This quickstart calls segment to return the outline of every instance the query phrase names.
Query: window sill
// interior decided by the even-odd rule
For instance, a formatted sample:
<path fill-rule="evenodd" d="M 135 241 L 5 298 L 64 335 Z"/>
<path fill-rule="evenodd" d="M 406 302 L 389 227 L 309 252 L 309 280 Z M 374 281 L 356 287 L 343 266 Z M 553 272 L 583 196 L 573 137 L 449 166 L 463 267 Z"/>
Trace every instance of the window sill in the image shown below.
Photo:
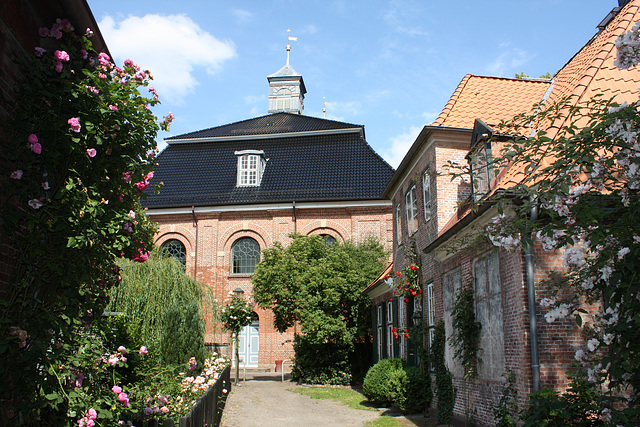
<path fill-rule="evenodd" d="M 252 273 L 230 273 L 228 277 L 231 278 L 249 278 L 254 274 Z"/>

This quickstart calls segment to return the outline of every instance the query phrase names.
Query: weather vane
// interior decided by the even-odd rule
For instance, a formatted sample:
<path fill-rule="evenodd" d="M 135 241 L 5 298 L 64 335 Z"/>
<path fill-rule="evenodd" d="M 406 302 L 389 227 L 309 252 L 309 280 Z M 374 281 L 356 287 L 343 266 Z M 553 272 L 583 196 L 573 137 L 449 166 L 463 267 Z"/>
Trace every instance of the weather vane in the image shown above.
<path fill-rule="evenodd" d="M 289 65 L 289 59 L 291 48 L 290 41 L 297 41 L 297 37 L 294 37 L 290 35 L 291 30 L 289 29 L 287 29 L 288 40 L 286 48 L 287 52 L 287 60 L 286 65 Z"/>
<path fill-rule="evenodd" d="M 323 106 L 322 110 L 323 114 L 323 118 L 326 118 L 326 106 L 331 104 L 328 102 L 326 102 L 326 97 L 323 97 Z"/>

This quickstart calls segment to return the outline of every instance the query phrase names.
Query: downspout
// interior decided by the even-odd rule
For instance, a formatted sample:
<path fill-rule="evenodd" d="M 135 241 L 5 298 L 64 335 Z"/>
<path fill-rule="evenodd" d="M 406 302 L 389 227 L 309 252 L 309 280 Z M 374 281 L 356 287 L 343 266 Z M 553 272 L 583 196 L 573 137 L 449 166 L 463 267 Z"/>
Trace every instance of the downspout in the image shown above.
<path fill-rule="evenodd" d="M 194 277 L 193 275 L 194 280 L 197 280 L 197 270 L 198 248 L 198 225 L 197 218 L 195 213 L 194 206 L 192 206 L 193 226 L 196 230 L 195 235 L 195 241 L 194 262 Z"/>
<path fill-rule="evenodd" d="M 533 246 L 529 243 L 524 246 L 525 269 L 529 312 L 529 328 L 530 336 L 531 358 L 532 380 L 532 392 L 539 391 L 541 387 L 540 380 L 540 372 L 539 351 L 537 325 L 535 285 L 535 276 L 533 254 Z M 531 222 L 536 222 L 538 214 L 538 209 L 537 204 L 531 207 L 530 216 Z"/>
<path fill-rule="evenodd" d="M 295 200 L 292 202 L 293 212 L 294 233 L 297 233 L 297 226 L 296 209 L 296 204 Z"/>

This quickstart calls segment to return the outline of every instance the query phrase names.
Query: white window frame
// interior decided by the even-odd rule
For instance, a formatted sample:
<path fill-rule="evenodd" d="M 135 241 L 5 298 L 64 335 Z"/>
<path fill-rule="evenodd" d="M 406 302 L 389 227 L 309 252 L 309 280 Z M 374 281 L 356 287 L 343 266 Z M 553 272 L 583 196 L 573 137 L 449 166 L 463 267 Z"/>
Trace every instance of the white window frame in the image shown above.
<path fill-rule="evenodd" d="M 382 359 L 383 343 L 383 314 L 382 312 L 383 308 L 383 304 L 379 304 L 377 307 L 377 350 L 378 348 L 377 355 L 378 361 Z"/>
<path fill-rule="evenodd" d="M 387 301 L 387 344 L 386 342 L 387 349 L 387 358 L 394 358 L 394 339 L 393 330 L 394 325 L 393 322 L 393 305 L 391 301 Z"/>
<path fill-rule="evenodd" d="M 486 142 L 471 155 L 470 158 L 472 173 L 472 185 L 474 200 L 479 200 L 487 194 L 490 190 L 491 182 L 495 175 L 495 167 L 493 163 L 492 149 L 491 142 Z"/>
<path fill-rule="evenodd" d="M 431 208 L 432 204 L 431 199 L 431 187 L 430 176 L 426 170 L 422 177 L 423 199 L 423 208 L 425 221 L 429 221 L 431 218 Z"/>
<path fill-rule="evenodd" d="M 431 348 L 435 331 L 435 306 L 434 287 L 434 283 L 432 282 L 427 284 L 426 292 L 427 314 L 428 341 L 429 348 Z"/>
<path fill-rule="evenodd" d="M 399 329 L 402 330 L 406 329 L 407 325 L 406 320 L 406 304 L 404 298 L 398 298 L 398 309 Z M 406 359 L 405 348 L 405 341 L 404 330 L 401 334 L 399 331 L 400 336 L 399 349 L 399 357 L 402 359 Z"/>
<path fill-rule="evenodd" d="M 407 221 L 407 227 L 409 235 L 413 235 L 417 231 L 418 227 L 418 210 L 417 206 L 416 189 L 414 184 L 409 189 L 405 195 L 405 206 Z"/>
<path fill-rule="evenodd" d="M 400 204 L 396 204 L 396 239 L 398 244 L 400 245 L 402 241 L 402 235 L 401 214 L 401 208 Z"/>
<path fill-rule="evenodd" d="M 245 150 L 243 151 L 237 151 L 234 153 L 237 157 L 237 186 L 240 187 L 259 186 L 263 175 L 266 162 L 263 151 L 259 150 Z"/>

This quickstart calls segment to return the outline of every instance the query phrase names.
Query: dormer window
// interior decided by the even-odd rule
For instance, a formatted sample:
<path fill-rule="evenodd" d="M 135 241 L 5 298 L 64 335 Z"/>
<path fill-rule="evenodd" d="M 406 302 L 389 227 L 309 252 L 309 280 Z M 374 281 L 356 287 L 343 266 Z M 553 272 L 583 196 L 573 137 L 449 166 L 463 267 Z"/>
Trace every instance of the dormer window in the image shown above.
<path fill-rule="evenodd" d="M 260 150 L 245 150 L 241 151 L 237 151 L 234 153 L 237 157 L 237 187 L 252 186 L 260 186 L 261 181 L 266 163 L 264 152 Z"/>

